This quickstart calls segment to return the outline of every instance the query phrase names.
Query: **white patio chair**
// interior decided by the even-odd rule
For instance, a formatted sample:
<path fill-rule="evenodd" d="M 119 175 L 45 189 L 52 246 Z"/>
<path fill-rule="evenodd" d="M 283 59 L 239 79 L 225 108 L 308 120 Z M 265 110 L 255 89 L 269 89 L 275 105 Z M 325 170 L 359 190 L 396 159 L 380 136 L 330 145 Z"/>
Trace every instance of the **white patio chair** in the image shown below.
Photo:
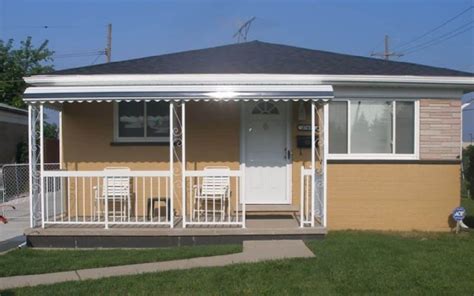
<path fill-rule="evenodd" d="M 194 205 L 193 208 L 193 218 L 202 215 L 209 217 L 209 214 L 212 214 L 212 217 L 216 217 L 215 214 L 220 214 L 221 220 L 224 220 L 226 207 L 230 205 L 229 201 L 230 199 L 230 177 L 228 174 L 223 176 L 208 176 L 204 175 L 202 178 L 202 183 L 193 186 Z M 229 167 L 228 167 L 209 166 L 204 168 L 204 172 L 227 171 L 231 172 Z"/>
<path fill-rule="evenodd" d="M 103 177 L 101 189 L 94 186 L 96 204 L 95 202 L 95 211 L 100 219 L 101 215 L 105 215 L 105 205 L 108 201 L 108 215 L 114 218 L 118 217 L 123 221 L 130 217 L 131 199 L 130 201 L 131 193 L 130 177 Z M 108 167 L 104 169 L 104 171 L 121 172 L 128 172 L 131 170 L 126 167 Z M 117 211 L 117 206 L 118 208 L 118 214 Z"/>

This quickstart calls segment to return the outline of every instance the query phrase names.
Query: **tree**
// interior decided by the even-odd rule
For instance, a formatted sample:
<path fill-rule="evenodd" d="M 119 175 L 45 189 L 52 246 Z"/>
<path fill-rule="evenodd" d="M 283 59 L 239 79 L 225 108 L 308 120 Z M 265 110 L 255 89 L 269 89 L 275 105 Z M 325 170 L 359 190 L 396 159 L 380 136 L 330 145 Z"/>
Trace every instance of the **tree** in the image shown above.
<path fill-rule="evenodd" d="M 54 52 L 47 49 L 48 41 L 44 41 L 37 49 L 32 43 L 32 38 L 27 36 L 27 39 L 20 42 L 20 48 L 14 49 L 14 42 L 12 38 L 6 42 L 0 39 L 0 103 L 5 103 L 14 107 L 24 108 L 25 104 L 22 99 L 22 95 L 26 87 L 26 83 L 23 81 L 23 77 L 27 76 L 47 73 L 53 71 L 53 66 L 49 63 L 53 61 L 52 56 Z"/>
<path fill-rule="evenodd" d="M 463 150 L 463 167 L 465 180 L 467 189 L 469 190 L 471 197 L 473 197 L 474 195 L 474 146 L 470 145 Z"/>
<path fill-rule="evenodd" d="M 44 129 L 43 133 L 45 138 L 48 139 L 58 139 L 58 132 L 59 134 L 58 126 L 54 123 L 52 123 L 44 122 Z"/>

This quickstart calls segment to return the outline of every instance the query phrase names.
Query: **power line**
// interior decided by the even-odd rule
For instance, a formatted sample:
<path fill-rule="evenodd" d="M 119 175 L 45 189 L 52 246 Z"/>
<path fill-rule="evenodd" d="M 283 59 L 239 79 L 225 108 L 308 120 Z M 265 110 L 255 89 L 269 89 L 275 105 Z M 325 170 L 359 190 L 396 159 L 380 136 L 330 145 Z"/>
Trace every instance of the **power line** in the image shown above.
<path fill-rule="evenodd" d="M 91 64 L 92 65 L 93 65 L 97 62 L 98 58 L 102 56 L 102 54 L 98 54 Z"/>
<path fill-rule="evenodd" d="M 56 55 L 53 56 L 53 58 L 71 58 L 86 57 L 100 55 L 104 55 L 106 51 L 102 50 L 97 50 L 95 51 L 82 52 L 72 53 L 68 53 Z"/>
<path fill-rule="evenodd" d="M 471 22 L 460 27 L 450 32 L 428 42 L 426 42 L 417 46 L 413 47 L 404 53 L 406 55 L 410 54 L 429 47 L 439 44 L 443 42 L 451 39 L 470 30 L 474 28 L 474 26 L 472 26 L 468 27 L 463 30 L 459 31 L 459 29 L 461 29 L 465 27 L 465 25 L 470 25 L 468 24 L 474 23 L 474 21 L 471 21 Z M 443 39 L 442 37 L 447 37 Z M 455 32 L 458 31 L 460 32 Z"/>
<path fill-rule="evenodd" d="M 434 32 L 443 27 L 454 20 L 461 16 L 470 10 L 474 8 L 474 6 L 471 6 L 464 10 L 460 13 L 449 19 L 443 23 L 434 28 L 419 36 L 411 40 L 400 45 L 395 47 L 397 49 L 399 49 L 406 46 L 407 45 L 417 41 Z"/>
<path fill-rule="evenodd" d="M 431 43 L 435 41 L 458 31 L 473 23 L 474 23 L 474 19 L 473 21 L 470 21 L 452 30 L 439 36 L 435 37 L 432 39 L 424 42 L 417 45 L 412 46 L 405 49 L 403 50 L 406 51 L 410 51 L 411 49 L 426 45 L 426 44 Z"/>

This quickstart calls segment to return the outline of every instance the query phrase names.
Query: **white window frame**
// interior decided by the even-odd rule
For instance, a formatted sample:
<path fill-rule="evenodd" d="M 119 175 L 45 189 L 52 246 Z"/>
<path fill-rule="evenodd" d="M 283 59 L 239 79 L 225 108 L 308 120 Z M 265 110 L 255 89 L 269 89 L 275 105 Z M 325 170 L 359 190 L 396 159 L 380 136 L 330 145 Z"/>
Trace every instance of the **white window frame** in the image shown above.
<path fill-rule="evenodd" d="M 348 135 L 347 144 L 347 153 L 328 153 L 328 159 L 337 160 L 418 160 L 419 158 L 419 99 L 403 99 L 381 98 L 355 98 L 353 99 L 333 99 L 333 101 L 343 101 L 347 103 L 347 137 Z M 392 125 L 393 125 L 392 136 L 393 149 L 392 153 L 351 153 L 351 112 L 350 103 L 358 100 L 388 100 L 392 101 L 393 118 Z M 415 116 L 414 121 L 414 153 L 410 154 L 396 154 L 396 101 L 407 101 L 414 102 Z"/>
<path fill-rule="evenodd" d="M 114 142 L 121 143 L 169 143 L 170 139 L 169 137 L 147 137 L 147 122 L 146 118 L 147 114 L 147 102 L 142 102 L 144 103 L 144 137 L 119 137 L 119 124 L 118 120 L 119 114 L 118 116 L 119 103 L 115 101 L 113 105 L 114 107 L 114 116 L 113 121 L 114 121 L 113 125 L 114 133 Z"/>

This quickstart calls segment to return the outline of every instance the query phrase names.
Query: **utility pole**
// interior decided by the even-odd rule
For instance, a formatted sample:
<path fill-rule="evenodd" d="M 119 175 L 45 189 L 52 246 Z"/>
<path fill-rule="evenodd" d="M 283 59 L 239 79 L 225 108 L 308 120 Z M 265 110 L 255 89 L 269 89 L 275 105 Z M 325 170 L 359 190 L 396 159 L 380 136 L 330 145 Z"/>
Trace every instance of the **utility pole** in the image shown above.
<path fill-rule="evenodd" d="M 389 46 L 389 36 L 387 35 L 385 35 L 384 42 L 384 52 L 382 53 L 372 53 L 371 56 L 375 56 L 382 57 L 386 60 L 390 60 L 390 57 L 394 56 L 396 57 L 400 57 L 404 55 L 402 53 L 392 52 L 390 51 Z"/>
<path fill-rule="evenodd" d="M 108 24 L 107 37 L 107 45 L 105 51 L 106 58 L 106 62 L 109 63 L 111 62 L 112 44 L 112 24 Z"/>

